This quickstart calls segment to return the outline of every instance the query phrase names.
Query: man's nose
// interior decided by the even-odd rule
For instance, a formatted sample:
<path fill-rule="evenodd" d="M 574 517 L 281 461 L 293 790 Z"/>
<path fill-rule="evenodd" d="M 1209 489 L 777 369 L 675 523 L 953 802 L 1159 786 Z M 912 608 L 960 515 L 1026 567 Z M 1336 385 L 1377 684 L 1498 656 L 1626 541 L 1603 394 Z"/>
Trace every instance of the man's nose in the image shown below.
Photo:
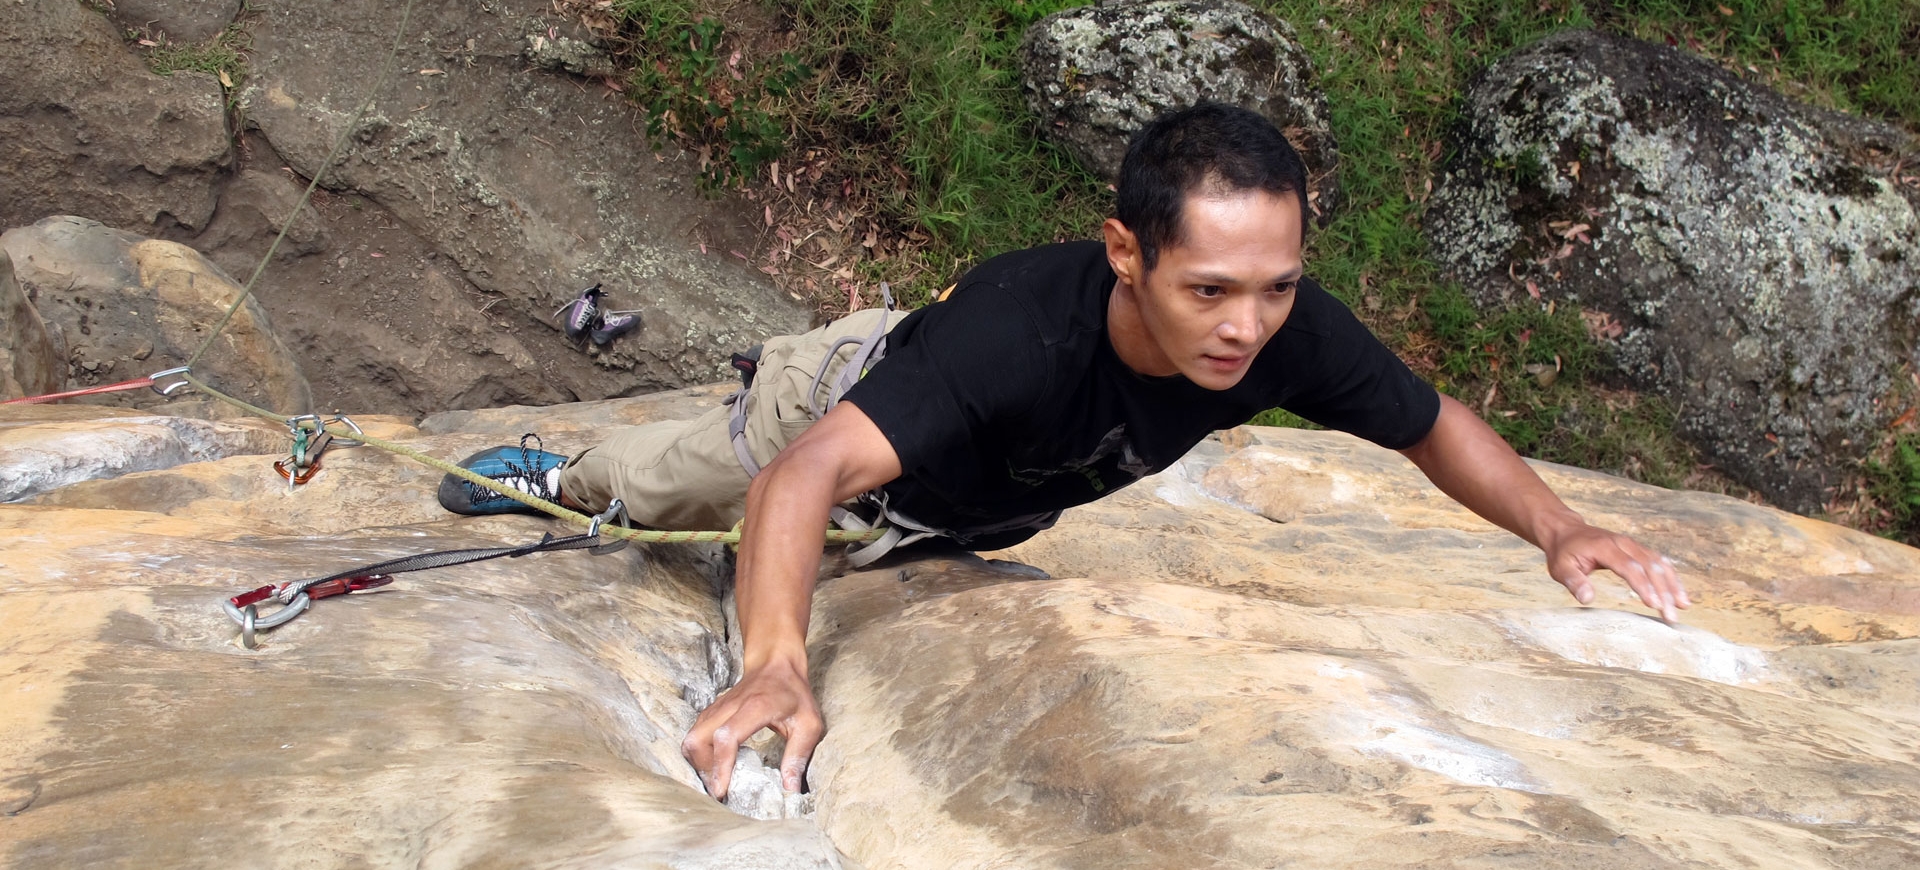
<path fill-rule="evenodd" d="M 1216 327 L 1216 335 L 1223 340 L 1239 343 L 1246 343 L 1256 341 L 1259 333 L 1259 301 L 1256 294 L 1249 294 L 1233 300 L 1222 312 L 1224 318 Z"/>

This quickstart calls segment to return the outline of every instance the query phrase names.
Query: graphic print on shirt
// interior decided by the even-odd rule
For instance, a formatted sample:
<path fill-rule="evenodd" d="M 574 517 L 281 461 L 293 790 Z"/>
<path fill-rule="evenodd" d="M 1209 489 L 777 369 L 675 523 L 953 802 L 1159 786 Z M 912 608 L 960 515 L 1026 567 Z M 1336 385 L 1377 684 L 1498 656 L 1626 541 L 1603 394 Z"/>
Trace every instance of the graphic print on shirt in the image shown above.
<path fill-rule="evenodd" d="M 1150 474 L 1152 470 L 1136 451 L 1126 431 L 1126 424 L 1120 423 L 1105 434 L 1088 457 L 1058 467 L 1043 469 L 1016 469 L 1009 460 L 1009 475 L 1015 481 L 1033 487 L 1043 486 L 1053 476 L 1071 473 L 1084 477 L 1095 493 L 1103 493 L 1111 487 L 1123 486 Z M 1112 481 L 1097 466 L 1117 453 L 1119 458 L 1111 467 L 1111 471 L 1116 471 L 1125 479 Z"/>

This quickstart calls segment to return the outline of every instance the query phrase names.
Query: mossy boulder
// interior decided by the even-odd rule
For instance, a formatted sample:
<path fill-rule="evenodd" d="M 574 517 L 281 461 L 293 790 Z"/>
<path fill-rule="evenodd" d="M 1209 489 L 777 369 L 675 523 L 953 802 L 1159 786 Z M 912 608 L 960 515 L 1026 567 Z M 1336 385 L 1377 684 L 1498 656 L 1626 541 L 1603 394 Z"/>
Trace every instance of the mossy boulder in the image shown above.
<path fill-rule="evenodd" d="M 1568 31 L 1542 40 L 1493 65 L 1472 81 L 1425 223 L 1435 257 L 1481 305 L 1579 304 L 1631 382 L 1676 404 L 1679 427 L 1714 463 L 1783 506 L 1803 512 L 1820 507 L 1899 409 L 1896 393 L 1916 359 L 1916 320 L 1920 318 L 1920 192 L 1896 182 L 1893 168 L 1920 148 L 1897 128 L 1797 103 L 1697 57 L 1663 46 L 1587 31 Z"/>
<path fill-rule="evenodd" d="M 1041 120 L 1041 128 L 1089 170 L 1109 180 L 1116 178 L 1129 138 L 1159 114 L 1210 100 L 1241 106 L 1270 118 L 1300 152 L 1308 170 L 1310 202 L 1317 215 L 1330 215 L 1337 198 L 1338 150 L 1329 126 L 1326 99 L 1315 83 L 1312 67 L 1289 25 L 1242 3 L 1223 0 L 1126 0 L 1063 11 L 1039 20 L 1027 31 L 1018 54 L 1029 107 Z"/>

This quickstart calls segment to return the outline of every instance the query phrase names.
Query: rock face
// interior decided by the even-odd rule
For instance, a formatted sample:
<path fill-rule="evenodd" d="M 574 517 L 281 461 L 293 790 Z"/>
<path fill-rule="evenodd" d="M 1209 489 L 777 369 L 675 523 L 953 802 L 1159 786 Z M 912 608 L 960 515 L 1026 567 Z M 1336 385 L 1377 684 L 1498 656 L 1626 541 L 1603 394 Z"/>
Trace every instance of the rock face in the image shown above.
<path fill-rule="evenodd" d="M 12 259 L 19 285 L 66 349 L 64 379 L 77 388 L 128 380 L 185 363 L 242 292 L 239 285 L 194 250 L 176 243 L 144 238 L 82 218 L 62 216 L 0 234 L 0 247 Z M 274 332 L 257 300 L 248 299 L 228 322 L 213 347 L 194 366 L 195 372 L 228 392 L 292 415 L 312 411 L 311 392 L 292 353 Z M 146 390 L 97 399 L 139 406 L 163 405 L 167 400 Z"/>
<path fill-rule="evenodd" d="M 1336 205 L 1338 151 L 1330 129 L 1325 98 L 1314 83 L 1312 68 L 1289 25 L 1234 0 L 1124 0 L 1063 11 L 1039 20 L 1027 31 L 1019 52 L 1027 101 L 1046 131 L 1090 170 L 1107 179 L 1116 178 L 1130 136 L 1162 112 L 1209 100 L 1241 106 L 1270 118 L 1301 153 L 1309 173 L 1310 205 L 1324 218 Z"/>
<path fill-rule="evenodd" d="M 806 310 L 728 252 L 754 247 L 737 213 L 693 193 L 690 159 L 648 152 L 633 108 L 615 92 L 565 75 L 527 72 L 530 63 L 568 65 L 551 55 L 564 47 L 579 64 L 591 58 L 579 40 L 550 38 L 549 3 L 514 0 L 435 12 L 417 9 L 394 73 L 323 182 L 346 201 L 319 205 L 332 234 L 361 221 L 378 224 L 359 234 L 367 250 L 332 248 L 289 276 L 330 292 L 393 298 L 394 307 L 425 307 L 438 315 L 417 327 L 395 311 L 381 312 L 393 346 L 422 348 L 431 331 L 460 323 L 446 350 L 453 356 L 507 361 L 444 391 L 417 377 L 380 377 L 410 410 L 600 398 L 711 380 L 731 353 L 775 334 L 805 330 Z M 350 0 L 325 4 L 275 4 L 250 19 L 252 74 L 239 99 L 257 141 L 275 155 L 269 174 L 283 164 L 304 178 L 313 177 L 377 79 L 403 10 L 381 0 Z M 642 310 L 644 328 L 589 358 L 560 338 L 552 313 L 585 286 L 602 282 L 617 308 Z M 344 323 L 305 317 L 315 355 L 364 342 L 370 322 Z M 323 367 L 347 370 L 360 362 L 337 353 Z"/>
<path fill-rule="evenodd" d="M 166 226 L 204 227 L 214 210 L 216 181 L 232 161 L 220 84 L 211 74 L 184 72 L 158 77 L 126 47 L 107 18 L 72 0 L 23 0 L 8 6 L 6 36 L 0 48 L 0 140 L 9 144 L 0 168 L 0 229 L 28 224 L 52 214 L 77 214 L 148 235 Z"/>
<path fill-rule="evenodd" d="M 724 373 L 728 353 L 807 326 L 807 311 L 744 259 L 757 248 L 758 208 L 696 193 L 696 160 L 677 151 L 649 152 L 638 112 L 611 85 L 605 52 L 545 2 L 521 0 L 416 9 L 393 70 L 385 69 L 403 5 L 371 1 L 258 5 L 234 22 L 239 2 L 28 0 L 10 5 L 0 59 L 0 137 L 13 149 L 0 166 L 0 231 L 62 213 L 193 246 L 235 277 L 249 276 L 340 134 L 354 134 L 345 155 L 296 220 L 258 286 L 259 298 L 281 323 L 323 406 L 358 412 L 419 414 L 451 408 L 596 399 L 708 381 Z M 123 35 L 130 28 L 190 43 L 232 25 L 245 31 L 247 69 L 232 77 L 242 88 L 229 94 L 207 73 L 152 74 Z M 559 334 L 552 312 L 588 284 L 603 282 L 615 307 L 642 311 L 644 327 L 604 349 L 572 345 Z M 360 127 L 345 129 L 370 88 L 392 73 Z M 228 130 L 228 97 L 245 125 Z"/>
<path fill-rule="evenodd" d="M 1920 196 L 1887 177 L 1895 162 L 1920 154 L 1920 146 L 1894 128 L 1798 105 L 1673 49 L 1577 30 L 1546 39 L 1490 67 L 1470 87 L 1451 162 L 1434 193 L 1426 225 L 1437 259 L 1485 305 L 1525 303 L 1530 284 L 1544 300 L 1575 303 L 1607 319 L 1620 366 L 1635 383 L 1677 403 L 1680 427 L 1720 466 L 1784 506 L 1803 511 L 1817 508 L 1899 407 L 1887 400 L 1900 372 L 1920 359 Z"/>
<path fill-rule="evenodd" d="M 810 664 L 831 728 L 811 767 L 813 820 L 748 821 L 703 798 L 676 747 L 695 710 L 734 674 L 720 602 L 729 567 L 717 549 L 657 546 L 597 558 L 575 551 L 404 575 L 381 591 L 328 599 L 246 652 L 216 602 L 243 589 L 428 549 L 527 542 L 553 526 L 541 519 L 448 517 L 434 505 L 432 471 L 371 449 L 329 454 L 314 482 L 289 496 L 262 456 L 237 455 L 64 485 L 0 510 L 0 694 L 1 860 L 11 865 L 182 864 L 231 853 L 270 867 L 312 863 L 722 867 L 1674 867 L 1906 867 L 1920 852 L 1920 550 L 1722 497 L 1671 492 L 1554 466 L 1541 469 L 1580 512 L 1662 548 L 1680 564 L 1698 603 L 1678 628 L 1647 618 L 1608 577 L 1594 607 L 1576 607 L 1544 574 L 1537 551 L 1457 509 L 1396 455 L 1332 433 L 1242 429 L 1009 553 L 1062 579 L 1017 582 L 974 561 L 925 558 L 824 580 L 816 597 Z M 611 423 L 698 414 L 726 392 L 718 388 L 588 405 L 443 415 L 429 435 L 393 420 L 362 419 L 369 431 L 449 457 L 518 436 L 536 418 L 551 450 L 577 451 Z M 12 429 L 132 426 L 106 409 L 0 409 Z M 770 816 L 790 810 L 763 792 L 754 801 Z"/>
<path fill-rule="evenodd" d="M 247 0 L 112 0 L 112 19 L 126 28 L 164 38 L 176 43 L 198 43 L 208 40 L 222 32 L 242 10 Z"/>

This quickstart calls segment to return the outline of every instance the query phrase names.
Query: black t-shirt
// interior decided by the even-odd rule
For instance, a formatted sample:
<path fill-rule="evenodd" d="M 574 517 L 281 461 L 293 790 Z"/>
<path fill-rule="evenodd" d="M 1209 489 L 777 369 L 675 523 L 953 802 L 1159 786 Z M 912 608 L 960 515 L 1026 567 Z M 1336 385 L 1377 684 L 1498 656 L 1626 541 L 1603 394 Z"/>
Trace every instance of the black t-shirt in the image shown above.
<path fill-rule="evenodd" d="M 949 299 L 913 312 L 890 333 L 885 357 L 844 397 L 864 411 L 896 449 L 904 474 L 882 488 L 889 508 L 927 525 L 956 532 L 962 543 L 982 548 L 1010 545 L 1049 525 L 1059 510 L 1091 502 L 1177 461 L 1209 433 L 1243 423 L 1267 408 L 1282 407 L 1316 423 L 1399 450 L 1423 439 L 1439 414 L 1438 394 L 1371 334 L 1347 308 L 1310 280 L 1300 280 L 1291 314 L 1236 387 L 1209 391 L 1178 375 L 1154 379 L 1136 374 L 1121 361 L 1109 342 L 1105 321 L 1115 276 L 1098 241 L 1040 247 L 995 257 L 967 273 Z M 969 534 L 1011 525 L 1027 527 L 1012 534 Z"/>

